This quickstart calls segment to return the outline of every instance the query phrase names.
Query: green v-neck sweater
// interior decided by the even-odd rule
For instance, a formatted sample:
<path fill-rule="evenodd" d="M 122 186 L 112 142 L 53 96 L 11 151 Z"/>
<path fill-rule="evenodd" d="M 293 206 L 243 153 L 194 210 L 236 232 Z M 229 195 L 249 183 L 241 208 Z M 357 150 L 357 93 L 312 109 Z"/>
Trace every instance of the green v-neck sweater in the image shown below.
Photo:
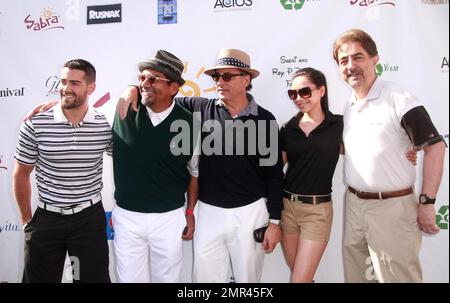
<path fill-rule="evenodd" d="M 171 211 L 185 205 L 185 195 L 190 179 L 190 175 L 187 168 L 188 161 L 191 159 L 194 145 L 192 132 L 193 126 L 192 114 L 180 106 L 176 104 L 170 114 L 157 126 L 153 126 L 145 106 L 140 104 L 136 113 L 130 108 L 125 119 L 121 120 L 116 113 L 113 128 L 113 160 L 115 191 L 115 197 L 117 205 L 127 210 L 145 213 L 159 213 Z M 189 132 L 184 128 L 186 134 L 182 140 L 176 140 L 178 144 L 171 143 L 173 138 L 182 132 L 182 128 L 178 128 L 175 133 L 170 131 L 171 124 L 175 121 L 186 126 L 189 125 Z M 180 155 L 174 155 L 173 152 L 176 146 L 181 147 L 182 142 L 186 152 Z"/>

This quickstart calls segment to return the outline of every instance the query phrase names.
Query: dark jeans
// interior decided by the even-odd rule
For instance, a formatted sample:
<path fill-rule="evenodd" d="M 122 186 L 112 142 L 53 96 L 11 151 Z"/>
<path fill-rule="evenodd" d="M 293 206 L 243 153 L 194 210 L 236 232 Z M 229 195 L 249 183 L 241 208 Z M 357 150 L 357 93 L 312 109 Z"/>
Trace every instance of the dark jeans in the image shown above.
<path fill-rule="evenodd" d="M 70 215 L 63 215 L 45 210 L 38 207 L 31 221 L 25 229 L 25 256 L 23 282 L 49 282 L 56 283 L 61 282 L 63 274 L 65 258 L 68 251 L 72 264 L 73 282 L 110 282 L 108 267 L 109 263 L 109 250 L 107 241 L 105 213 L 101 201 L 87 208 L 78 213 Z"/>

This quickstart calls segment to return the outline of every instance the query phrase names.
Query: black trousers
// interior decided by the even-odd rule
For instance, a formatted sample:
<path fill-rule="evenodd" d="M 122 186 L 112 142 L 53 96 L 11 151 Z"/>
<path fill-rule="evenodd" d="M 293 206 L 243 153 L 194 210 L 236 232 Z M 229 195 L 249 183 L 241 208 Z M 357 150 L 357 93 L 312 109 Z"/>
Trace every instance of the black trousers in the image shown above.
<path fill-rule="evenodd" d="M 72 268 L 73 282 L 94 282 L 105 283 L 110 282 L 108 267 L 109 263 L 109 251 L 106 232 L 106 219 L 102 203 L 99 202 L 75 214 L 64 215 L 37 208 L 31 221 L 25 229 L 25 253 L 24 272 L 22 282 L 43 282 L 58 283 L 62 281 L 66 252 L 70 257 Z"/>

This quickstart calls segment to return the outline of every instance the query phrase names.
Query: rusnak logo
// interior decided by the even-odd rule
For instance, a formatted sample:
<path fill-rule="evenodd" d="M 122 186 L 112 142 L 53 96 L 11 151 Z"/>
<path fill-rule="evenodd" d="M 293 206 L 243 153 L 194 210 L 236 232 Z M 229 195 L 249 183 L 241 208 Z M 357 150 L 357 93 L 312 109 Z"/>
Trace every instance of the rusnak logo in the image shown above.
<path fill-rule="evenodd" d="M 0 96 L 1 98 L 6 97 L 4 98 L 11 97 L 20 96 L 24 96 L 24 91 L 25 87 L 20 87 L 22 88 L 9 88 L 1 89 L 0 92 Z"/>
<path fill-rule="evenodd" d="M 250 9 L 253 5 L 253 0 L 215 0 L 214 11 L 237 10 L 235 9 Z"/>
<path fill-rule="evenodd" d="M 385 63 L 378 63 L 375 68 L 377 77 L 378 76 L 382 76 L 383 73 L 388 72 L 398 72 L 399 70 L 399 66 L 397 65 L 393 65 Z"/>
<path fill-rule="evenodd" d="M 374 0 L 350 0 L 350 5 L 357 5 L 363 7 L 373 6 L 388 5 L 395 6 L 395 5 L 394 1 L 390 1 Z"/>
<path fill-rule="evenodd" d="M 177 22 L 177 0 L 158 0 L 158 5 L 157 9 L 158 15 L 158 24 L 176 24 Z"/>
<path fill-rule="evenodd" d="M 87 6 L 87 24 L 95 24 L 114 23 L 118 23 L 122 21 L 122 11 L 121 4 L 114 4 L 110 5 Z"/>
<path fill-rule="evenodd" d="M 35 31 L 44 31 L 52 29 L 64 29 L 64 28 L 60 22 L 60 17 L 55 14 L 52 9 L 53 8 L 44 8 L 39 19 L 36 20 L 31 17 L 31 14 L 29 14 L 25 17 L 24 21 L 26 25 L 26 28 Z"/>
<path fill-rule="evenodd" d="M 422 0 L 422 4 L 427 5 L 435 5 L 448 4 L 448 0 Z"/>
<path fill-rule="evenodd" d="M 449 205 L 444 205 L 440 207 L 436 216 L 436 223 L 441 230 L 448 230 L 449 216 Z"/>

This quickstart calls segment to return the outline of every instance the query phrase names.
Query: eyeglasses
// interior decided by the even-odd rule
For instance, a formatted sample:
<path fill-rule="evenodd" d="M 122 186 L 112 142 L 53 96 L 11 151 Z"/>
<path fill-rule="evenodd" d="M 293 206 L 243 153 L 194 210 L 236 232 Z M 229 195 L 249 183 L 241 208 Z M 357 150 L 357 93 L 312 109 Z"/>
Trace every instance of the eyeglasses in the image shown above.
<path fill-rule="evenodd" d="M 291 100 L 297 100 L 298 96 L 299 96 L 304 99 L 309 98 L 312 96 L 312 91 L 310 87 L 304 87 L 302 88 L 297 90 L 293 90 L 293 89 L 288 90 L 288 95 Z"/>
<path fill-rule="evenodd" d="M 167 79 L 159 77 L 153 75 L 149 75 L 147 76 L 143 74 L 139 74 L 141 75 L 138 75 L 138 80 L 141 82 L 145 82 L 143 81 L 148 80 L 151 85 L 152 83 L 152 85 L 158 80 L 169 82 L 172 82 L 172 80 Z"/>
<path fill-rule="evenodd" d="M 212 78 L 214 82 L 218 82 L 222 76 L 222 79 L 226 82 L 232 81 L 231 80 L 232 78 L 237 76 L 241 76 L 248 75 L 244 73 L 234 74 L 229 73 L 226 73 L 222 74 L 215 74 L 211 75 Z"/>

